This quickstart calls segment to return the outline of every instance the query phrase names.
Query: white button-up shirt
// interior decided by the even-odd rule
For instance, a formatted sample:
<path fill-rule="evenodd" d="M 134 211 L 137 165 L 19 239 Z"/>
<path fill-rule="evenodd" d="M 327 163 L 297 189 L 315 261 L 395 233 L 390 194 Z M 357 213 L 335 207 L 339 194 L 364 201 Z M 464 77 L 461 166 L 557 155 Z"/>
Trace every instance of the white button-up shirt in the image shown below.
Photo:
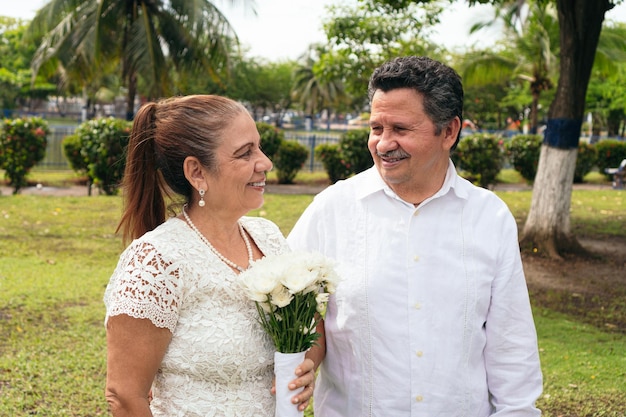
<path fill-rule="evenodd" d="M 314 397 L 315 416 L 330 417 L 392 416 L 399 417 L 472 416 L 537 416 L 541 413 L 533 405 L 543 389 L 536 335 L 519 250 L 516 222 L 504 202 L 491 192 L 475 186 L 456 175 L 454 165 L 450 161 L 445 181 L 440 191 L 416 207 L 400 199 L 383 181 L 375 168 L 329 187 L 317 196 L 298 221 L 288 238 L 291 248 L 318 251 L 339 261 L 339 272 L 343 278 L 330 300 L 325 321 L 327 353 L 321 368 Z"/>

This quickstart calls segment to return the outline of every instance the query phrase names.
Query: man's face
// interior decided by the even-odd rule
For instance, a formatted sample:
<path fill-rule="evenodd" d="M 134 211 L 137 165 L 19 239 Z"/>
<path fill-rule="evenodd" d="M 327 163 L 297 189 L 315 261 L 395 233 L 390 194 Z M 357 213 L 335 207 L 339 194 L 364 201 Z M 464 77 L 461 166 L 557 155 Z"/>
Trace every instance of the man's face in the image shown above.
<path fill-rule="evenodd" d="M 401 197 L 407 201 L 420 202 L 424 194 L 432 195 L 441 187 L 448 166 L 449 152 L 455 141 L 458 130 L 451 127 L 443 129 L 440 134 L 435 135 L 436 127 L 424 111 L 422 95 L 410 88 L 401 88 L 384 92 L 378 89 L 372 98 L 368 147 L 378 170 L 386 183 Z"/>

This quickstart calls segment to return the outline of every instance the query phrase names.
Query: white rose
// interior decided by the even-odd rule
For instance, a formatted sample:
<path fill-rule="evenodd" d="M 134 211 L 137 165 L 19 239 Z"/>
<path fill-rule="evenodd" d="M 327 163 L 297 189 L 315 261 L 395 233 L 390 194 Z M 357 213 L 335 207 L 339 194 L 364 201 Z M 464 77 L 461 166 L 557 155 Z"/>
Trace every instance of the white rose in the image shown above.
<path fill-rule="evenodd" d="M 303 292 L 304 289 L 316 283 L 318 275 L 316 271 L 303 270 L 299 270 L 295 265 L 291 268 L 287 268 L 284 275 L 281 280 L 281 283 L 293 294 Z"/>
<path fill-rule="evenodd" d="M 280 286 L 275 289 L 271 294 L 271 303 L 277 307 L 280 308 L 287 306 L 291 301 L 293 299 L 293 295 L 284 287 Z"/>
<path fill-rule="evenodd" d="M 253 263 L 250 268 L 239 275 L 239 279 L 249 298 L 255 301 L 262 302 L 267 302 L 267 295 L 271 293 L 280 281 L 280 268 L 277 269 L 277 265 L 275 260 L 275 256 L 263 258 Z"/>

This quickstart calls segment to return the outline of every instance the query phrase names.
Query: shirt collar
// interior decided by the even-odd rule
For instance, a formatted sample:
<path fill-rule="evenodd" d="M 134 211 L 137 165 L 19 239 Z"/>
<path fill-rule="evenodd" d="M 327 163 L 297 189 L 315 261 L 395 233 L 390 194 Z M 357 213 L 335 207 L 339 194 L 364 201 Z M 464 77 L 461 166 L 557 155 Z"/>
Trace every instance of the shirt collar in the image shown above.
<path fill-rule="evenodd" d="M 356 195 L 357 199 L 363 199 L 378 192 L 382 192 L 391 197 L 404 202 L 383 180 L 375 165 L 362 173 L 362 180 L 357 184 L 356 191 Z M 422 204 L 426 202 L 443 196 L 453 191 L 457 197 L 464 199 L 468 199 L 468 190 L 465 184 L 467 182 L 457 175 L 456 168 L 450 159 L 443 185 L 434 195 L 426 199 Z"/>

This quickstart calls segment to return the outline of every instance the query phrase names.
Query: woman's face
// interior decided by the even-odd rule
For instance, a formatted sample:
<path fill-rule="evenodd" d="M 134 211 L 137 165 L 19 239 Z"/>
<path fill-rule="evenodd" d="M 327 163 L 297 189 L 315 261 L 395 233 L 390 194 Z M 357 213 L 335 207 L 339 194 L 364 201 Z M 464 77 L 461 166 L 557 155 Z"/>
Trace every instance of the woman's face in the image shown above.
<path fill-rule="evenodd" d="M 217 162 L 217 171 L 208 175 L 208 188 L 205 198 L 207 205 L 215 210 L 224 210 L 241 215 L 263 206 L 266 180 L 266 172 L 272 169 L 272 163 L 260 148 L 260 137 L 255 123 L 248 113 L 242 113 L 234 119 L 232 123 L 223 133 L 223 141 L 216 150 Z"/>

